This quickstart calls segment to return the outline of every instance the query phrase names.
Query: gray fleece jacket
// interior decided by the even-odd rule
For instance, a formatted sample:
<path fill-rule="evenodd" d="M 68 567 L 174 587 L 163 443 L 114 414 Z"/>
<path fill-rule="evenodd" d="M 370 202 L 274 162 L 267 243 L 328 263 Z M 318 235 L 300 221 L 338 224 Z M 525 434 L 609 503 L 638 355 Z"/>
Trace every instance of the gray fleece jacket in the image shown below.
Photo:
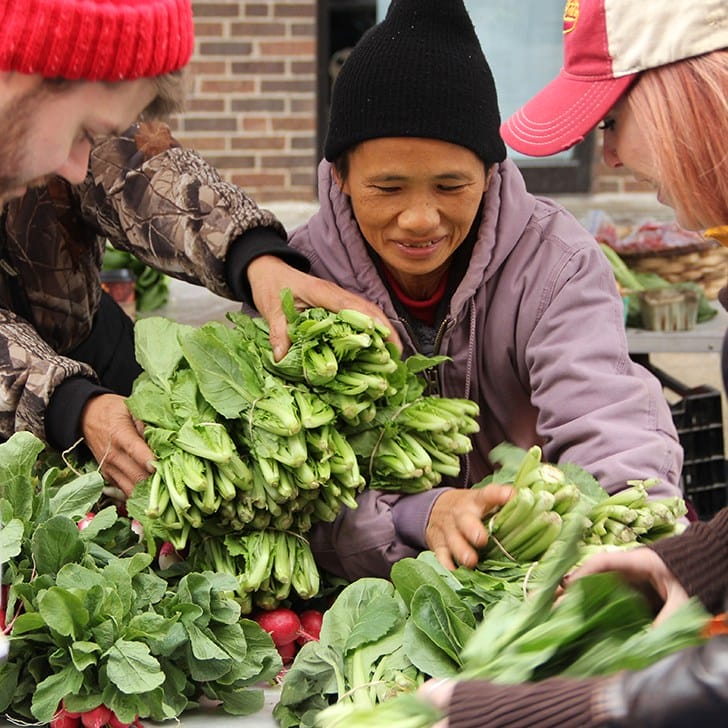
<path fill-rule="evenodd" d="M 473 448 L 458 480 L 443 485 L 467 487 L 494 471 L 487 454 L 503 440 L 524 448 L 539 443 L 548 462 L 574 462 L 593 474 L 608 492 L 619 491 L 629 479 L 658 478 L 662 482 L 651 491 L 654 498 L 681 494 L 679 483 L 683 454 L 659 380 L 629 359 L 622 307 L 610 265 L 592 236 L 560 204 L 528 194 L 517 166 L 508 159 L 497 167 L 487 192 L 472 254 L 448 303 L 448 310 L 437 334 L 437 353 L 451 357 L 438 371 L 440 393 L 445 396 L 470 398 L 480 404 L 480 432 L 473 436 Z M 415 495 L 392 495 L 369 489 L 359 496 L 358 510 L 345 509 L 334 523 L 315 527 L 312 543 L 321 567 L 352 580 L 365 575 L 387 576 L 394 561 L 426 548 L 425 529 L 432 505 L 441 488 Z M 392 321 L 404 343 L 404 357 L 416 350 L 411 328 L 400 314 L 360 232 L 349 201 L 332 178 L 330 165 L 324 161 L 319 168 L 319 211 L 289 236 L 290 245 L 305 254 L 312 263 L 311 273 L 334 282 L 376 303 Z"/>

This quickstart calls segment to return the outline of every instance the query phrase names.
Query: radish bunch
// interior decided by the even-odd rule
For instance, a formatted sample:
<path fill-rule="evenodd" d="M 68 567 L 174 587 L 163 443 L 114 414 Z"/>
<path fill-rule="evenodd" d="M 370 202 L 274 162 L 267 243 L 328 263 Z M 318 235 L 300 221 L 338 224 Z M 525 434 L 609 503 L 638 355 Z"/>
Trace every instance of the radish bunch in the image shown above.
<path fill-rule="evenodd" d="M 259 612 L 252 617 L 265 631 L 269 633 L 280 655 L 285 666 L 290 664 L 301 646 L 310 641 L 317 641 L 319 637 L 323 615 L 321 611 L 314 609 L 308 609 L 298 613 L 289 608 L 279 607 L 275 609 Z"/>

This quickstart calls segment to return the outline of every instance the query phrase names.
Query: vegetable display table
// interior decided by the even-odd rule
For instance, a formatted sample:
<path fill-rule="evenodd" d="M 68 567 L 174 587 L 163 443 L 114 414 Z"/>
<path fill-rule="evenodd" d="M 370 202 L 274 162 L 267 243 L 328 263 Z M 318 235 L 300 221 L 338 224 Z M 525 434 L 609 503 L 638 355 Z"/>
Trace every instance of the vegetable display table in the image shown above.
<path fill-rule="evenodd" d="M 627 328 L 627 336 L 630 354 L 648 355 L 652 353 L 712 353 L 721 351 L 723 338 L 728 325 L 728 314 L 718 302 L 710 302 L 717 309 L 717 315 L 705 323 L 699 323 L 692 330 L 664 332 L 633 328 Z"/>
<path fill-rule="evenodd" d="M 141 721 L 146 728 L 277 728 L 277 724 L 272 716 L 272 710 L 279 699 L 280 691 L 274 688 L 265 690 L 265 703 L 262 710 L 249 716 L 232 716 L 213 708 L 202 708 L 181 714 L 177 720 L 158 723 L 147 721 Z M 0 728 L 15 728 L 16 724 L 0 718 Z"/>

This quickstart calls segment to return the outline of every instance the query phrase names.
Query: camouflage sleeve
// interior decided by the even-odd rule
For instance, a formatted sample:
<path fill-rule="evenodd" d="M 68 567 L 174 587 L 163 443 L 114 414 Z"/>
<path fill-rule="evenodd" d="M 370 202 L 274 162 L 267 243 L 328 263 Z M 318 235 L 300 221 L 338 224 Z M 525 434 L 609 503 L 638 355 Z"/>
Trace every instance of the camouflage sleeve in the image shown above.
<path fill-rule="evenodd" d="M 226 281 L 225 260 L 230 244 L 244 233 L 256 228 L 268 228 L 286 240 L 285 229 L 271 212 L 261 209 L 241 188 L 223 181 L 218 172 L 193 151 L 182 147 L 173 139 L 167 126 L 158 122 L 134 125 L 122 135 L 106 139 L 93 149 L 91 157 L 91 173 L 80 190 L 83 214 L 95 228 L 99 228 L 115 247 L 129 251 L 150 266 L 177 278 L 202 285 L 221 296 L 234 297 Z"/>
<path fill-rule="evenodd" d="M 5 309 L 0 309 L 0 403 L 0 438 L 6 439 L 16 431 L 28 430 L 45 441 L 45 412 L 55 388 L 72 376 L 82 376 L 96 382 L 94 371 L 84 364 L 59 355 L 48 346 L 25 320 Z"/>

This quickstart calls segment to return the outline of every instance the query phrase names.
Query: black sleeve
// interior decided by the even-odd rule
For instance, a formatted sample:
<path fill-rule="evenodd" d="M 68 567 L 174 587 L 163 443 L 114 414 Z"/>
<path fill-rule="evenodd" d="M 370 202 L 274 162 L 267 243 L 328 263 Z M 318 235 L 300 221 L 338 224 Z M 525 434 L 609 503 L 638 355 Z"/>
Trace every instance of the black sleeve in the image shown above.
<path fill-rule="evenodd" d="M 68 449 L 81 437 L 80 419 L 83 408 L 90 398 L 105 393 L 113 393 L 125 396 L 130 395 L 135 378 L 143 371 L 135 359 L 134 342 L 134 325 L 131 319 L 105 291 L 101 297 L 99 309 L 94 318 L 93 327 L 88 337 L 77 346 L 64 354 L 71 359 L 85 363 L 93 369 L 98 378 L 98 383 L 83 377 L 71 377 L 55 388 L 46 409 L 45 423 L 46 439 L 51 446 L 61 451 Z"/>
<path fill-rule="evenodd" d="M 89 399 L 97 395 L 112 392 L 110 390 L 82 377 L 72 377 L 67 379 L 55 389 L 46 409 L 45 420 L 45 426 L 46 440 L 51 447 L 62 452 L 73 446 L 81 437 L 80 426 L 80 419 L 83 408 Z"/>

